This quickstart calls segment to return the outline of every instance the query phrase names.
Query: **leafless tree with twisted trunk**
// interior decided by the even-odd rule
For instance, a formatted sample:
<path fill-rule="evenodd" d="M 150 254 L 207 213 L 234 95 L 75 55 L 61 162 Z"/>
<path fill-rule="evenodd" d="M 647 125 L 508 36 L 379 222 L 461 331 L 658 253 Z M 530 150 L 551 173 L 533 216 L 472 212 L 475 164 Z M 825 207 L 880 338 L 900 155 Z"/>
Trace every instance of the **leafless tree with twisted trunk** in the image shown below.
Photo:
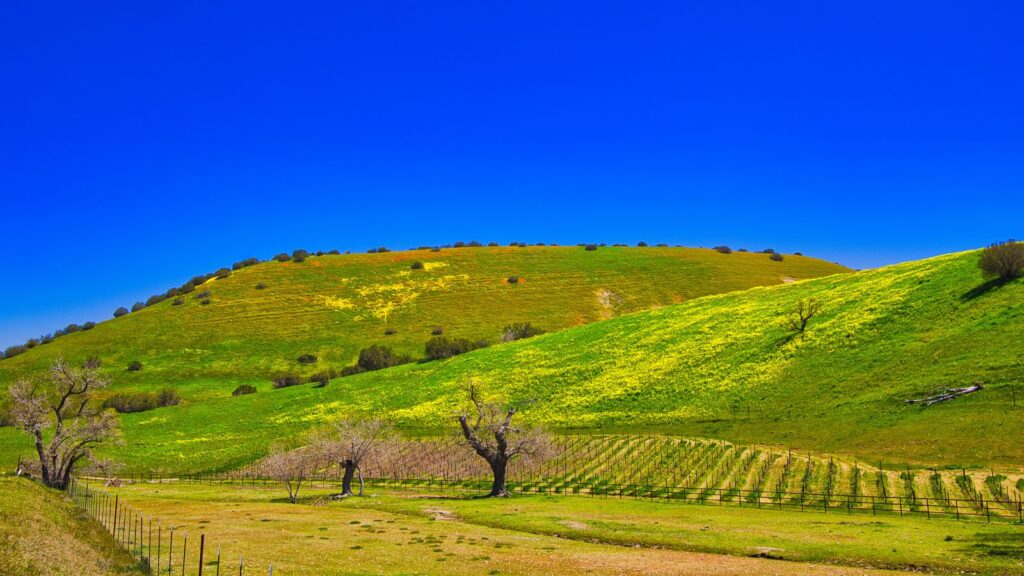
<path fill-rule="evenodd" d="M 99 408 L 92 400 L 93 393 L 109 386 L 109 380 L 99 373 L 97 364 L 90 362 L 80 368 L 71 366 L 62 359 L 57 359 L 48 371 L 43 385 L 29 380 L 20 380 L 10 388 L 11 414 L 16 425 L 34 438 L 35 449 L 39 460 L 39 474 L 42 482 L 51 488 L 66 489 L 76 466 L 82 461 L 92 457 L 92 448 L 101 443 L 118 441 L 120 432 L 119 423 L 113 410 Z M 51 427 L 53 431 L 47 442 L 44 433 Z"/>
<path fill-rule="evenodd" d="M 352 482 L 357 473 L 359 480 L 359 496 L 363 496 L 364 488 L 362 476 L 362 465 L 371 458 L 384 459 L 391 449 L 395 435 L 393 427 L 385 420 L 377 418 L 363 420 L 357 419 L 342 419 L 334 422 L 328 432 L 320 436 L 315 443 L 317 452 L 328 460 L 338 463 L 344 469 L 341 497 L 353 497 Z"/>
<path fill-rule="evenodd" d="M 458 420 L 463 436 L 473 450 L 488 463 L 493 475 L 492 487 L 488 497 L 508 497 L 507 482 L 508 463 L 514 459 L 519 458 L 530 461 L 543 461 L 553 453 L 554 448 L 549 436 L 538 428 L 524 428 L 512 426 L 512 421 L 520 410 L 520 406 L 488 402 L 482 401 L 480 387 L 470 380 L 465 387 L 466 393 L 473 409 L 474 415 L 470 416 L 465 412 L 459 415 Z"/>

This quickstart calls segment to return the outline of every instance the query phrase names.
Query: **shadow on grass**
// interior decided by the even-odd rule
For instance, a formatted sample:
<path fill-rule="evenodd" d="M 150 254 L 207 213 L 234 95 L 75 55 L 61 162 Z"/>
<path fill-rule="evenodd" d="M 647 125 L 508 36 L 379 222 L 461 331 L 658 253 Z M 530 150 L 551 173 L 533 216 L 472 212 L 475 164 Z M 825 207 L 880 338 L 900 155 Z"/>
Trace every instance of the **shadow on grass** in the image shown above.
<path fill-rule="evenodd" d="M 1024 560 L 1024 533 L 1016 534 L 994 534 L 980 533 L 968 541 L 968 547 L 963 552 L 989 556 L 1009 558 L 1016 560 Z"/>
<path fill-rule="evenodd" d="M 1012 279 L 1000 278 L 994 278 L 968 291 L 961 296 L 961 301 L 966 302 L 973 300 L 982 296 L 1005 285 L 1012 281 Z"/>

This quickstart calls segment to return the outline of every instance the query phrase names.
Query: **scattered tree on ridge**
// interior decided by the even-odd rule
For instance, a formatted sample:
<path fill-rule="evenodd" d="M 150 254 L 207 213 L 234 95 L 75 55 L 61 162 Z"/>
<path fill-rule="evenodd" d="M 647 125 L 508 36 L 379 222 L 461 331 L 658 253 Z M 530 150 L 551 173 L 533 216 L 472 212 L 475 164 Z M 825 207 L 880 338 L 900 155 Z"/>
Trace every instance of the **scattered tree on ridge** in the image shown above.
<path fill-rule="evenodd" d="M 820 311 L 821 305 L 820 301 L 815 298 L 800 299 L 793 309 L 787 321 L 787 326 L 792 332 L 803 333 L 810 319 Z"/>
<path fill-rule="evenodd" d="M 45 384 L 38 385 L 28 380 L 20 380 L 10 388 L 11 416 L 17 426 L 32 436 L 39 461 L 40 480 L 47 486 L 63 490 L 67 488 L 75 467 L 84 459 L 92 458 L 91 448 L 97 444 L 116 440 L 119 433 L 119 423 L 113 411 L 100 409 L 91 401 L 94 391 L 106 388 L 110 381 L 101 375 L 96 364 L 90 362 L 80 369 L 70 366 L 62 359 L 58 359 L 47 372 Z M 51 428 L 52 432 L 44 435 L 44 431 Z"/>
<path fill-rule="evenodd" d="M 484 402 L 480 397 L 480 390 L 472 380 L 466 387 L 466 393 L 475 413 L 472 418 L 464 412 L 457 417 L 462 433 L 469 445 L 479 456 L 486 460 L 491 469 L 493 476 L 492 487 L 488 497 L 504 497 L 511 496 L 506 487 L 508 463 L 519 456 L 529 460 L 545 460 L 551 453 L 553 448 L 548 436 L 538 429 L 512 427 L 512 420 L 519 410 L 518 406 Z"/>
<path fill-rule="evenodd" d="M 1024 271 L 1024 243 L 1010 240 L 993 244 L 982 250 L 979 261 L 979 265 L 985 278 L 1007 281 L 1020 277 Z"/>
<path fill-rule="evenodd" d="M 341 497 L 353 496 L 352 482 L 357 473 L 359 481 L 359 496 L 363 496 L 364 486 L 362 475 L 362 466 L 367 459 L 377 456 L 386 451 L 393 433 L 392 425 L 381 419 L 376 418 L 365 420 L 356 420 L 344 419 L 334 422 L 331 431 L 317 441 L 318 452 L 328 459 L 339 464 L 344 470 Z"/>

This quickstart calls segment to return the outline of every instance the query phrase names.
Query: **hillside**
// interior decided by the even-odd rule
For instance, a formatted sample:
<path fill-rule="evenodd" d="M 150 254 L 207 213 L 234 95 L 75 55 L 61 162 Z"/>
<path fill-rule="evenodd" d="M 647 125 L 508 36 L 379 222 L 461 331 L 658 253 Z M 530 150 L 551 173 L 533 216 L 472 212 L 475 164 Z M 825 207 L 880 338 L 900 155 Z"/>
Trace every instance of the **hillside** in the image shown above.
<path fill-rule="evenodd" d="M 0 575 L 94 576 L 143 574 L 125 550 L 121 549 L 104 529 L 68 500 L 60 492 L 49 490 L 26 479 L 3 476 L 0 480 L 0 491 L 4 496 L 0 500 Z"/>
<path fill-rule="evenodd" d="M 210 280 L 176 304 L 172 298 L 133 313 L 101 323 L 91 330 L 73 333 L 0 362 L 0 390 L 20 376 L 42 370 L 59 354 L 75 362 L 98 355 L 119 389 L 175 386 L 187 402 L 228 395 L 240 383 L 262 384 L 283 373 L 309 375 L 327 368 L 339 369 L 354 362 L 359 350 L 372 344 L 385 344 L 418 358 L 435 328 L 446 336 L 497 341 L 505 324 L 527 321 L 549 332 L 627 313 L 712 294 L 849 271 L 841 266 L 802 256 L 787 256 L 779 263 L 760 253 L 721 254 L 713 250 L 660 247 L 604 247 L 592 252 L 579 247 L 528 247 L 461 248 L 309 257 L 305 262 L 265 262 L 235 271 L 227 278 Z M 320 361 L 306 367 L 296 362 L 301 354 L 315 354 Z M 127 363 L 137 360 L 144 366 L 140 372 L 127 372 Z M 411 270 L 412 262 L 423 262 L 422 270 Z M 508 282 L 510 275 L 520 278 L 514 285 Z"/>
<path fill-rule="evenodd" d="M 513 398 L 536 398 L 529 415 L 553 428 L 612 431 L 661 430 L 690 435 L 703 434 L 742 442 L 783 444 L 805 449 L 851 453 L 864 457 L 952 465 L 995 464 L 1019 468 L 1019 440 L 1024 432 L 1023 406 L 1012 407 L 1010 389 L 1024 377 L 1024 350 L 1018 344 L 1024 329 L 1023 282 L 983 291 L 974 251 L 862 272 L 702 298 L 474 352 L 445 361 L 417 364 L 335 379 L 326 387 L 299 386 L 277 391 L 262 383 L 258 394 L 235 398 L 218 398 L 124 417 L 127 445 L 118 451 L 133 466 L 201 469 L 234 466 L 259 455 L 271 441 L 307 430 L 329 417 L 349 413 L 387 413 L 402 425 L 438 428 L 450 424 L 452 412 L 461 405 L 460 384 L 473 377 L 490 390 Z M 986 390 L 931 409 L 907 405 L 902 401 L 940 387 L 979 381 Z M 791 337 L 781 322 L 796 300 L 818 297 L 825 306 L 802 336 Z M 3 431 L 9 447 L 13 430 Z"/>

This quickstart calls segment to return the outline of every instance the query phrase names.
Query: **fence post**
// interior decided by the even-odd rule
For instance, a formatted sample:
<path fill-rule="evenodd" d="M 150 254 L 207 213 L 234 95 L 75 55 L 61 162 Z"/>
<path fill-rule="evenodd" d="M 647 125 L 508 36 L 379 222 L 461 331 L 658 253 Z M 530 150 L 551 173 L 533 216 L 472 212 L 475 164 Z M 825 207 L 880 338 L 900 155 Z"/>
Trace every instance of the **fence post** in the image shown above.
<path fill-rule="evenodd" d="M 184 538 L 182 560 L 182 576 L 186 575 L 185 574 L 186 567 L 187 549 L 187 529 L 184 533 Z"/>
<path fill-rule="evenodd" d="M 205 547 L 205 534 L 201 534 L 200 546 L 199 557 L 199 561 L 198 576 L 202 576 L 203 572 L 204 549 Z"/>

